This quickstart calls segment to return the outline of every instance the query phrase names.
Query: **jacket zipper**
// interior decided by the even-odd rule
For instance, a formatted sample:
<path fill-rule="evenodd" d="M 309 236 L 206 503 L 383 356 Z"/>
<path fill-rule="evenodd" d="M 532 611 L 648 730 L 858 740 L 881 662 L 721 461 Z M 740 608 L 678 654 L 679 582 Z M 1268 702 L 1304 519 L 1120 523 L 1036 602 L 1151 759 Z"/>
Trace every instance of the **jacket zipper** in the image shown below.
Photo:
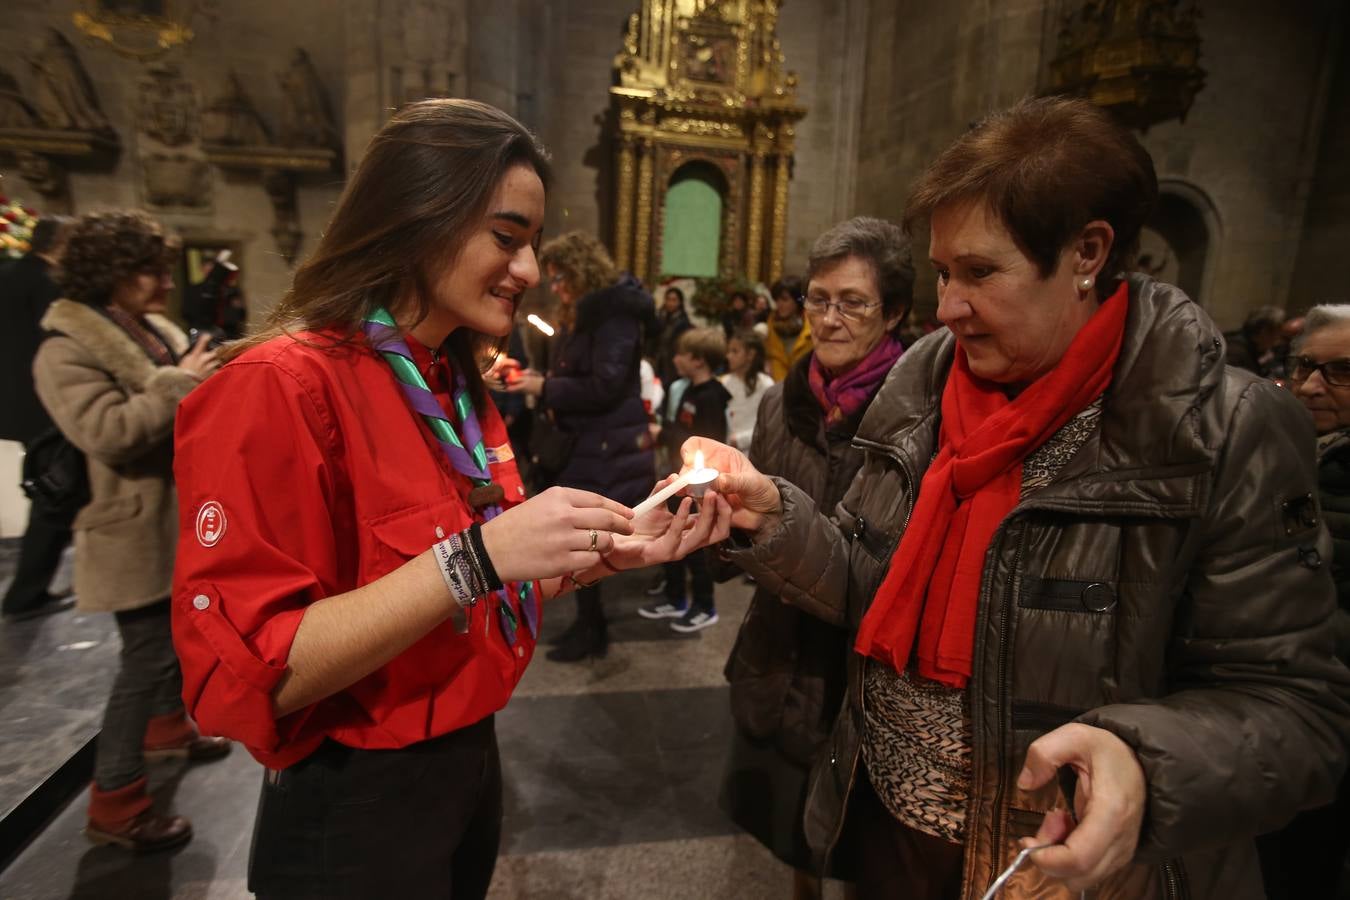
<path fill-rule="evenodd" d="M 1189 893 L 1186 887 L 1186 878 L 1182 862 L 1180 858 L 1164 862 L 1162 869 L 1164 877 L 1165 896 L 1166 900 L 1187 900 Z"/>
<path fill-rule="evenodd" d="M 1010 641 L 1009 630 L 1010 609 L 1013 599 L 1015 580 L 1019 571 L 1025 543 L 1025 529 L 1017 540 L 1016 551 L 1008 577 L 1008 586 L 1000 613 L 999 640 L 997 670 L 999 690 L 998 725 L 998 750 L 997 782 L 993 808 L 994 818 L 990 851 L 994 860 L 999 860 L 1007 815 L 1006 803 L 1007 777 L 1003 762 L 1003 753 L 1007 740 L 1007 721 L 1010 715 L 1011 707 L 1009 696 L 1010 689 L 1007 668 Z M 1004 521 L 1005 533 L 1008 520 Z M 995 864 L 995 872 L 1000 867 Z"/>
<path fill-rule="evenodd" d="M 828 871 L 830 859 L 842 833 L 846 820 L 847 807 L 840 816 L 829 844 L 830 850 L 826 855 L 824 868 Z M 848 794 L 851 795 L 855 784 L 859 760 L 863 754 L 860 742 L 852 758 L 848 783 Z M 912 489 L 916 482 L 906 461 L 900 458 L 898 454 L 887 452 L 887 455 L 896 461 Z M 915 499 L 913 489 L 908 495 L 905 514 L 899 534 L 902 538 L 912 515 Z M 865 722 L 865 671 L 859 679 L 857 698 L 860 714 Z M 888 550 L 882 562 L 888 564 L 898 545 L 900 537 L 893 542 L 888 542 Z M 865 659 L 859 664 L 865 668 L 869 664 Z M 859 741 L 863 739 L 860 732 Z"/>

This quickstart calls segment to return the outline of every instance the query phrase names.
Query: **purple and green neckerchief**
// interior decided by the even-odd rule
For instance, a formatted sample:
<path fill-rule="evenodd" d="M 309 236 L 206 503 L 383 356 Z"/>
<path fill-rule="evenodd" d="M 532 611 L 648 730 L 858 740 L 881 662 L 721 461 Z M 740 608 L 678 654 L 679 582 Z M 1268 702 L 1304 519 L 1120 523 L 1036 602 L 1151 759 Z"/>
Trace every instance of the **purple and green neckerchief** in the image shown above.
<path fill-rule="evenodd" d="M 474 487 L 489 486 L 492 482 L 480 424 L 463 374 L 456 370 L 453 403 L 459 419 L 462 436 L 457 433 L 413 360 L 411 351 L 392 317 L 384 308 L 378 307 L 363 321 L 363 329 L 372 345 L 390 366 L 409 406 L 427 425 L 455 470 L 469 478 Z M 505 585 L 498 593 L 498 621 L 507 645 L 515 646 L 518 620 L 510 595 L 514 593 L 532 637 L 538 637 L 538 600 L 533 581 Z M 484 522 L 502 513 L 502 506 L 494 503 L 482 508 Z"/>

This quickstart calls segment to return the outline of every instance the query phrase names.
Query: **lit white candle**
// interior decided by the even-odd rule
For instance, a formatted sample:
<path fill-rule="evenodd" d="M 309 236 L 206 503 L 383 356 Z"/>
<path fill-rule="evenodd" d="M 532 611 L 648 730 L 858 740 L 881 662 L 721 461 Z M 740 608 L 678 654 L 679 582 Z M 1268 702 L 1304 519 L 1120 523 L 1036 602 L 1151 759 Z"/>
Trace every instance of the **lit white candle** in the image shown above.
<path fill-rule="evenodd" d="M 691 494 L 697 498 L 701 498 L 708 486 L 717 479 L 719 472 L 715 469 L 706 467 L 702 451 L 696 451 L 693 468 L 682 474 L 673 482 L 634 507 L 635 516 L 641 516 L 664 503 L 682 489 L 689 487 Z"/>
<path fill-rule="evenodd" d="M 553 337 L 555 333 L 555 329 L 536 314 L 532 313 L 527 316 L 527 321 L 547 336 Z"/>

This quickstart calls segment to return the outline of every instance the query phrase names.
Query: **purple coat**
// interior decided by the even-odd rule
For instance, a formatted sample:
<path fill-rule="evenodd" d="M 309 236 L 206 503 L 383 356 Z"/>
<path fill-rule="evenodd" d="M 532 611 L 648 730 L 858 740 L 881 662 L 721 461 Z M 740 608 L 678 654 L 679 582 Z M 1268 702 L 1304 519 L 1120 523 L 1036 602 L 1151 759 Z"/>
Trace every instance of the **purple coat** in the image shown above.
<path fill-rule="evenodd" d="M 555 480 L 557 484 L 596 492 L 631 506 L 648 496 L 655 480 L 652 444 L 648 430 L 648 415 L 640 395 L 639 364 L 645 329 L 655 327 L 654 302 L 638 283 L 627 276 L 616 285 L 583 296 L 578 303 L 574 328 L 561 331 L 542 397 L 543 407 L 552 413 L 558 426 L 579 435 L 570 461 Z"/>

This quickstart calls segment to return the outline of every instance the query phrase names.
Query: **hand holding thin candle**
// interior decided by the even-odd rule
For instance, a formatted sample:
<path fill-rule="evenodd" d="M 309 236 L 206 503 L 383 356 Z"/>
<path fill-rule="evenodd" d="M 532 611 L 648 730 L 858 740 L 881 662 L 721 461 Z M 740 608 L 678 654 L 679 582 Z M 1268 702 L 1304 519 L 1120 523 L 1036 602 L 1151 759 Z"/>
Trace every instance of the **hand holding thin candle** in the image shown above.
<path fill-rule="evenodd" d="M 658 507 L 680 491 L 688 488 L 689 494 L 697 499 L 701 499 L 704 493 L 711 484 L 716 481 L 720 473 L 716 469 L 705 466 L 703 451 L 695 451 L 693 467 L 684 471 L 671 483 L 655 493 L 634 508 L 635 517 L 640 516 Z"/>

